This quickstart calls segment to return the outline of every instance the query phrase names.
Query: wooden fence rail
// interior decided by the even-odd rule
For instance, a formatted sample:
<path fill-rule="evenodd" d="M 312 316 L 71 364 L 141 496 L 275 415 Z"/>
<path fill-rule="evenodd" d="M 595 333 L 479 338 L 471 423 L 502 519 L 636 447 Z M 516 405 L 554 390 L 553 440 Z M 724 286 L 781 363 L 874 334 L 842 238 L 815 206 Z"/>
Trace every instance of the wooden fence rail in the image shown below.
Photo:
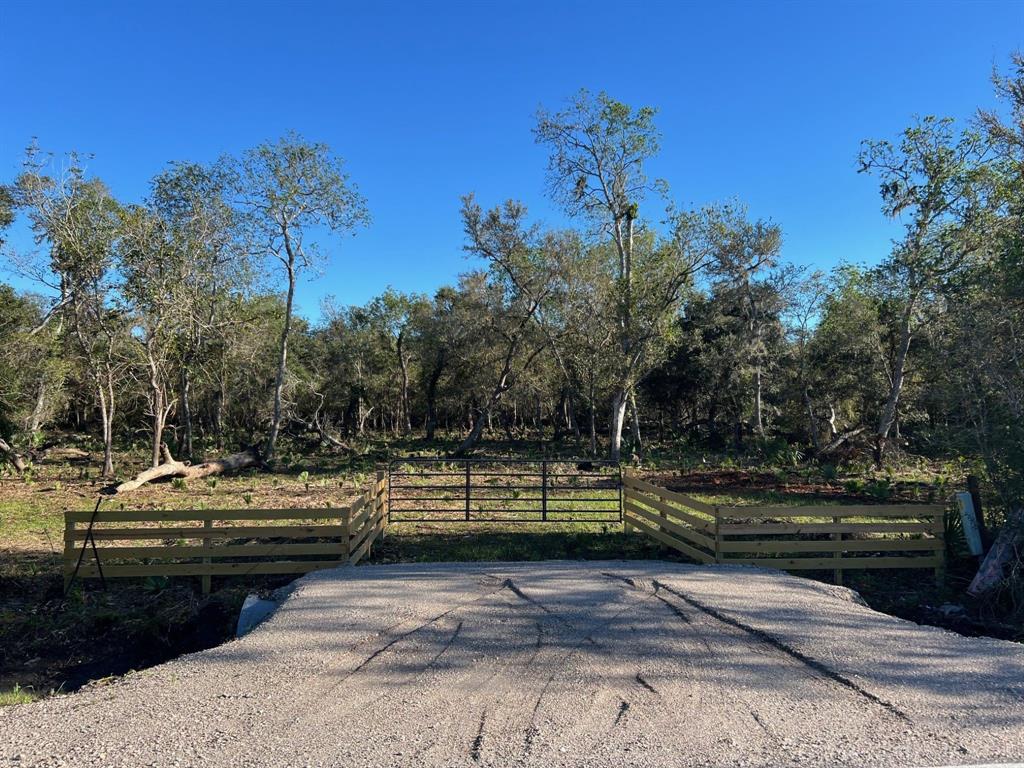
<path fill-rule="evenodd" d="M 368 554 L 375 540 L 382 535 L 387 523 L 387 480 L 385 471 L 378 471 L 372 486 L 347 507 L 319 509 L 198 510 L 143 511 L 66 511 L 63 560 L 65 591 L 76 577 L 103 578 L 165 576 L 201 576 L 203 592 L 210 592 L 212 576 L 299 574 L 346 564 L 355 565 Z"/>
<path fill-rule="evenodd" d="M 797 507 L 734 507 L 709 505 L 683 494 L 663 489 L 624 471 L 623 478 L 623 511 L 626 530 L 637 530 L 701 563 L 743 564 L 792 570 L 833 570 L 837 582 L 841 582 L 844 569 L 930 568 L 941 580 L 945 563 L 944 519 L 945 504 L 819 506 Z"/>

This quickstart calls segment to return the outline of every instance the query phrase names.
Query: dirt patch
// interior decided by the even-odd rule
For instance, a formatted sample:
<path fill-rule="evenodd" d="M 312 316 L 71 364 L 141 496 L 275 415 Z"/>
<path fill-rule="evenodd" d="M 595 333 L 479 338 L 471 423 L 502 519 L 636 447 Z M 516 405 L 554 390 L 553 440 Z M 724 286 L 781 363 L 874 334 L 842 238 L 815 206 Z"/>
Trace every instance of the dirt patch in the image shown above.
<path fill-rule="evenodd" d="M 816 479 L 794 472 L 788 473 L 784 471 L 772 472 L 748 469 L 707 469 L 676 472 L 662 472 L 645 475 L 648 481 L 674 491 L 705 494 L 771 494 L 805 498 L 809 500 L 827 500 L 849 503 L 871 503 L 930 502 L 936 500 L 937 493 L 935 486 L 924 482 L 875 480 L 871 482 Z"/>

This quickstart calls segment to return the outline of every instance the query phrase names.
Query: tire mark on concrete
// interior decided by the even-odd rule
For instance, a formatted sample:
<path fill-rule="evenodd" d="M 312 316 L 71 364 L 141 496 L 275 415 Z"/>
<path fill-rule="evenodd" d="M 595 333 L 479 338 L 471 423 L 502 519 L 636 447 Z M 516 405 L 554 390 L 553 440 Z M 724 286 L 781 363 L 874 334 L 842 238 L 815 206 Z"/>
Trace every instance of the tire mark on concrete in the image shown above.
<path fill-rule="evenodd" d="M 614 722 L 614 726 L 618 726 L 625 717 L 630 710 L 630 706 L 629 702 L 622 700 L 618 710 L 618 712 Z"/>
<path fill-rule="evenodd" d="M 321 700 L 346 682 L 375 659 L 398 643 L 429 627 L 457 611 L 477 604 L 505 589 L 505 585 L 501 584 L 474 598 L 460 602 L 433 617 L 421 622 L 412 628 L 394 637 L 361 661 L 355 667 L 329 683 L 314 683 L 287 711 L 285 719 L 290 727 L 307 718 L 310 708 L 306 702 L 311 699 Z M 396 628 L 408 623 L 409 619 L 388 626 L 372 635 L 341 649 L 340 654 L 352 653 L 372 640 L 386 635 Z M 323 678 L 329 673 L 330 667 L 318 673 L 317 678 Z"/>
<path fill-rule="evenodd" d="M 532 708 L 530 725 L 524 730 L 524 741 L 522 759 L 526 761 L 532 750 L 533 742 L 540 733 L 536 723 L 537 714 L 555 678 L 564 671 L 564 666 L 566 662 L 578 653 L 580 648 L 586 643 L 597 644 L 592 635 L 617 621 L 622 614 L 629 610 L 629 605 L 624 605 L 608 619 L 595 622 L 586 629 L 586 634 L 580 633 L 564 655 L 559 659 L 560 665 L 553 670 L 546 680 L 535 700 Z"/>
<path fill-rule="evenodd" d="M 658 691 L 646 680 L 645 680 L 638 671 L 635 676 L 635 679 L 638 684 L 650 692 L 656 694 L 660 695 Z"/>
<path fill-rule="evenodd" d="M 471 758 L 476 762 L 480 761 L 484 737 L 484 730 L 486 722 L 486 708 L 481 714 L 477 734 L 471 746 L 470 753 Z"/>
<path fill-rule="evenodd" d="M 663 589 L 703 613 L 723 623 L 743 631 L 760 641 L 778 650 L 816 672 L 849 689 L 871 702 L 883 708 L 904 721 L 911 722 L 911 718 L 894 704 L 865 689 L 854 681 L 820 661 L 807 655 L 785 642 L 765 631 L 749 625 L 725 614 L 720 611 L 655 579 L 653 583 L 656 590 Z"/>

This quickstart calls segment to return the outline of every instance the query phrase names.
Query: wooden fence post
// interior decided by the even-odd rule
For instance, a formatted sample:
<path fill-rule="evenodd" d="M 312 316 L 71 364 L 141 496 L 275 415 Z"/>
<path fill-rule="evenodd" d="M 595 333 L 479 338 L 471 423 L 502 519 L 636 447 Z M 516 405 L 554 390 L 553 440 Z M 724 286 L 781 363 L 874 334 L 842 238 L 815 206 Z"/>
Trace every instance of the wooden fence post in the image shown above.
<path fill-rule="evenodd" d="M 630 477 L 628 470 L 620 470 L 620 513 L 623 523 L 623 533 L 629 533 L 632 529 L 629 520 L 626 516 L 624 507 L 625 501 L 629 499 L 629 488 L 624 486 L 624 481 Z"/>
<path fill-rule="evenodd" d="M 376 516 L 380 517 L 381 527 L 381 539 L 386 535 L 387 521 L 386 496 L 387 486 L 386 474 L 384 468 L 378 468 L 376 475 L 377 479 L 374 487 Z"/>
<path fill-rule="evenodd" d="M 934 571 L 935 581 L 938 586 L 943 586 L 945 579 L 945 567 L 946 551 L 945 528 L 945 510 L 935 513 L 932 519 L 935 532 L 935 537 L 940 540 L 943 544 L 942 548 L 937 550 L 938 562 Z"/>
<path fill-rule="evenodd" d="M 714 506 L 714 524 L 715 528 L 714 535 L 714 544 L 715 548 L 714 557 L 714 561 L 716 564 L 721 563 L 721 545 L 720 522 L 721 515 L 719 506 Z"/>
<path fill-rule="evenodd" d="M 837 585 L 843 585 L 843 571 L 841 567 L 834 568 L 834 583 Z M 831 540 L 838 542 L 842 541 L 843 534 L 839 532 L 831 535 Z M 833 554 L 833 558 L 841 562 L 843 554 L 838 548 Z M 841 517 L 833 516 L 833 524 L 837 525 L 841 524 Z"/>
<path fill-rule="evenodd" d="M 76 554 L 74 536 L 76 523 L 67 518 L 70 516 L 65 512 L 64 548 L 63 553 L 63 569 L 64 591 L 67 592 L 74 570 L 75 556 Z"/>
<path fill-rule="evenodd" d="M 203 595 L 209 595 L 212 588 L 212 577 L 208 574 L 203 574 L 201 585 Z M 203 549 L 208 549 L 212 547 L 212 539 L 208 536 L 204 536 L 202 544 Z M 204 519 L 203 523 L 204 531 L 213 529 L 213 519 Z M 202 562 L 208 566 L 212 561 L 210 557 L 204 557 Z"/>
<path fill-rule="evenodd" d="M 351 504 L 342 510 L 342 516 L 341 520 L 343 529 L 343 534 L 342 553 L 346 563 L 352 555 L 351 546 L 351 528 L 352 506 Z"/>

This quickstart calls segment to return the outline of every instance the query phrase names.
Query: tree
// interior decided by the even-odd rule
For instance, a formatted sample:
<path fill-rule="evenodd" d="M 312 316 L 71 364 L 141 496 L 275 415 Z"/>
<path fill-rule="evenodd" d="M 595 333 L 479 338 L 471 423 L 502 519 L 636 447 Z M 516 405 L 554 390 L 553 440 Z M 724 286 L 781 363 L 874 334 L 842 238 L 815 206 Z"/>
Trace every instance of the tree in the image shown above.
<path fill-rule="evenodd" d="M 720 211 L 712 226 L 713 254 L 710 271 L 721 293 L 729 294 L 743 323 L 741 340 L 743 363 L 753 370 L 753 429 L 759 436 L 764 437 L 762 372 L 769 357 L 767 336 L 769 327 L 781 311 L 780 294 L 772 284 L 771 273 L 767 279 L 762 278 L 763 273 L 770 273 L 778 264 L 781 241 L 781 229 L 776 225 L 761 220 L 754 222 L 748 220 L 742 208 L 725 207 Z"/>
<path fill-rule="evenodd" d="M 400 394 L 397 421 L 401 431 L 408 435 L 412 430 L 412 422 L 410 396 L 410 387 L 412 348 L 409 342 L 410 329 L 416 315 L 421 311 L 426 299 L 422 296 L 402 294 L 389 288 L 378 297 L 372 300 L 366 309 L 367 321 L 375 330 L 391 352 L 398 369 L 400 384 Z"/>
<path fill-rule="evenodd" d="M 28 150 L 23 169 L 16 182 L 15 199 L 19 207 L 26 210 L 37 244 L 47 243 L 49 251 L 41 266 L 33 270 L 36 279 L 57 292 L 57 297 L 44 314 L 37 329 L 42 329 L 55 317 L 60 317 L 74 340 L 84 368 L 90 378 L 100 413 L 104 448 L 103 475 L 113 475 L 113 442 L 117 387 L 126 367 L 123 352 L 125 324 L 122 312 L 112 303 L 116 280 L 115 245 L 119 232 L 119 207 L 101 181 L 86 177 L 84 165 L 77 154 L 70 154 L 65 165 L 50 176 L 48 159 L 34 145 Z"/>
<path fill-rule="evenodd" d="M 598 241 L 611 245 L 608 253 L 609 293 L 602 302 L 605 319 L 614 330 L 615 356 L 613 363 L 609 456 L 616 461 L 620 459 L 622 430 L 626 408 L 638 382 L 656 365 L 666 350 L 664 333 L 669 332 L 693 279 L 708 257 L 704 212 L 680 212 L 668 209 L 668 234 L 661 238 L 640 216 L 639 207 L 649 191 L 666 189 L 663 183 L 648 183 L 643 164 L 658 152 L 658 136 L 653 120 L 656 111 L 648 106 L 635 110 L 601 93 L 594 98 L 584 89 L 559 113 L 539 112 L 534 132 L 537 141 L 549 147 L 548 179 L 552 196 L 570 216 L 578 216 L 593 225 Z"/>
<path fill-rule="evenodd" d="M 42 309 L 38 299 L 19 295 L 8 285 L 0 283 L 0 398 L 0 459 L 7 457 L 19 472 L 26 468 L 25 460 L 18 449 L 23 446 L 34 446 L 41 427 L 50 420 L 61 403 L 60 394 L 66 377 L 66 366 L 60 358 L 57 334 L 49 328 L 37 333 L 32 333 L 42 318 Z"/>
<path fill-rule="evenodd" d="M 880 467 L 886 443 L 897 416 L 897 408 L 903 388 L 907 354 L 923 316 L 923 305 L 973 259 L 983 255 L 987 200 L 988 169 L 984 161 L 988 149 L 986 139 L 976 130 L 956 131 L 952 118 L 923 117 L 902 133 L 898 146 L 888 141 L 864 141 L 859 157 L 860 172 L 877 174 L 881 181 L 882 213 L 891 218 L 905 217 L 905 235 L 895 243 L 890 256 L 875 270 L 875 278 L 901 306 L 897 330 L 899 341 L 892 367 L 889 393 L 876 423 L 874 457 Z"/>
<path fill-rule="evenodd" d="M 274 143 L 264 144 L 246 152 L 234 165 L 233 187 L 241 207 L 240 214 L 250 245 L 258 255 L 269 258 L 283 269 L 287 285 L 283 325 L 278 350 L 277 372 L 274 384 L 273 411 L 264 450 L 266 461 L 273 459 L 282 419 L 282 397 L 287 369 L 289 336 L 291 332 L 296 282 L 300 272 L 314 268 L 320 256 L 316 244 L 305 240 L 311 228 L 324 227 L 332 232 L 349 232 L 370 221 L 364 200 L 343 170 L 343 161 L 332 154 L 328 145 L 308 142 L 293 132 Z"/>
<path fill-rule="evenodd" d="M 470 432 L 454 453 L 460 456 L 472 449 L 480 439 L 485 423 L 504 396 L 547 345 L 535 322 L 539 309 L 553 289 L 557 258 L 553 254 L 562 246 L 563 240 L 557 233 L 541 233 L 538 227 L 526 225 L 527 210 L 521 203 L 510 201 L 485 212 L 470 195 L 463 198 L 463 218 L 468 252 L 486 260 L 489 266 L 485 280 L 476 280 L 476 321 L 485 346 L 481 351 L 487 363 L 481 368 L 497 372 L 488 392 L 474 410 Z M 468 301 L 462 308 L 470 309 Z"/>
<path fill-rule="evenodd" d="M 462 310 L 463 295 L 458 289 L 446 286 L 438 290 L 431 301 L 417 304 L 411 320 L 412 335 L 411 342 L 421 363 L 420 367 L 425 405 L 424 426 L 425 440 L 434 441 L 439 417 L 438 411 L 439 389 L 443 375 L 449 370 L 457 350 L 467 343 L 473 331 L 473 327 L 457 322 L 466 315 Z"/>
<path fill-rule="evenodd" d="M 3 232 L 14 222 L 15 208 L 15 199 L 12 190 L 6 186 L 0 185 L 0 246 L 4 245 Z"/>
<path fill-rule="evenodd" d="M 235 213 L 226 197 L 226 175 L 223 163 L 208 167 L 193 163 L 173 163 L 152 181 L 149 208 L 160 218 L 170 235 L 178 267 L 178 282 L 170 287 L 175 296 L 177 324 L 172 351 L 177 372 L 179 422 L 181 429 L 178 452 L 189 460 L 194 457 L 195 410 L 193 406 L 193 385 L 217 338 L 244 319 L 229 316 L 231 292 L 248 292 L 252 278 L 247 255 L 237 235 Z"/>
<path fill-rule="evenodd" d="M 163 432 L 174 402 L 168 393 L 173 344 L 184 324 L 182 320 L 184 312 L 181 290 L 186 283 L 187 262 L 182 251 L 174 241 L 174 237 L 161 218 L 142 206 L 133 206 L 123 211 L 119 241 L 120 251 L 120 266 L 124 281 L 121 291 L 126 316 L 131 318 L 133 339 L 139 344 L 144 360 L 148 407 L 152 426 L 151 467 L 159 466 L 162 458 Z"/>

